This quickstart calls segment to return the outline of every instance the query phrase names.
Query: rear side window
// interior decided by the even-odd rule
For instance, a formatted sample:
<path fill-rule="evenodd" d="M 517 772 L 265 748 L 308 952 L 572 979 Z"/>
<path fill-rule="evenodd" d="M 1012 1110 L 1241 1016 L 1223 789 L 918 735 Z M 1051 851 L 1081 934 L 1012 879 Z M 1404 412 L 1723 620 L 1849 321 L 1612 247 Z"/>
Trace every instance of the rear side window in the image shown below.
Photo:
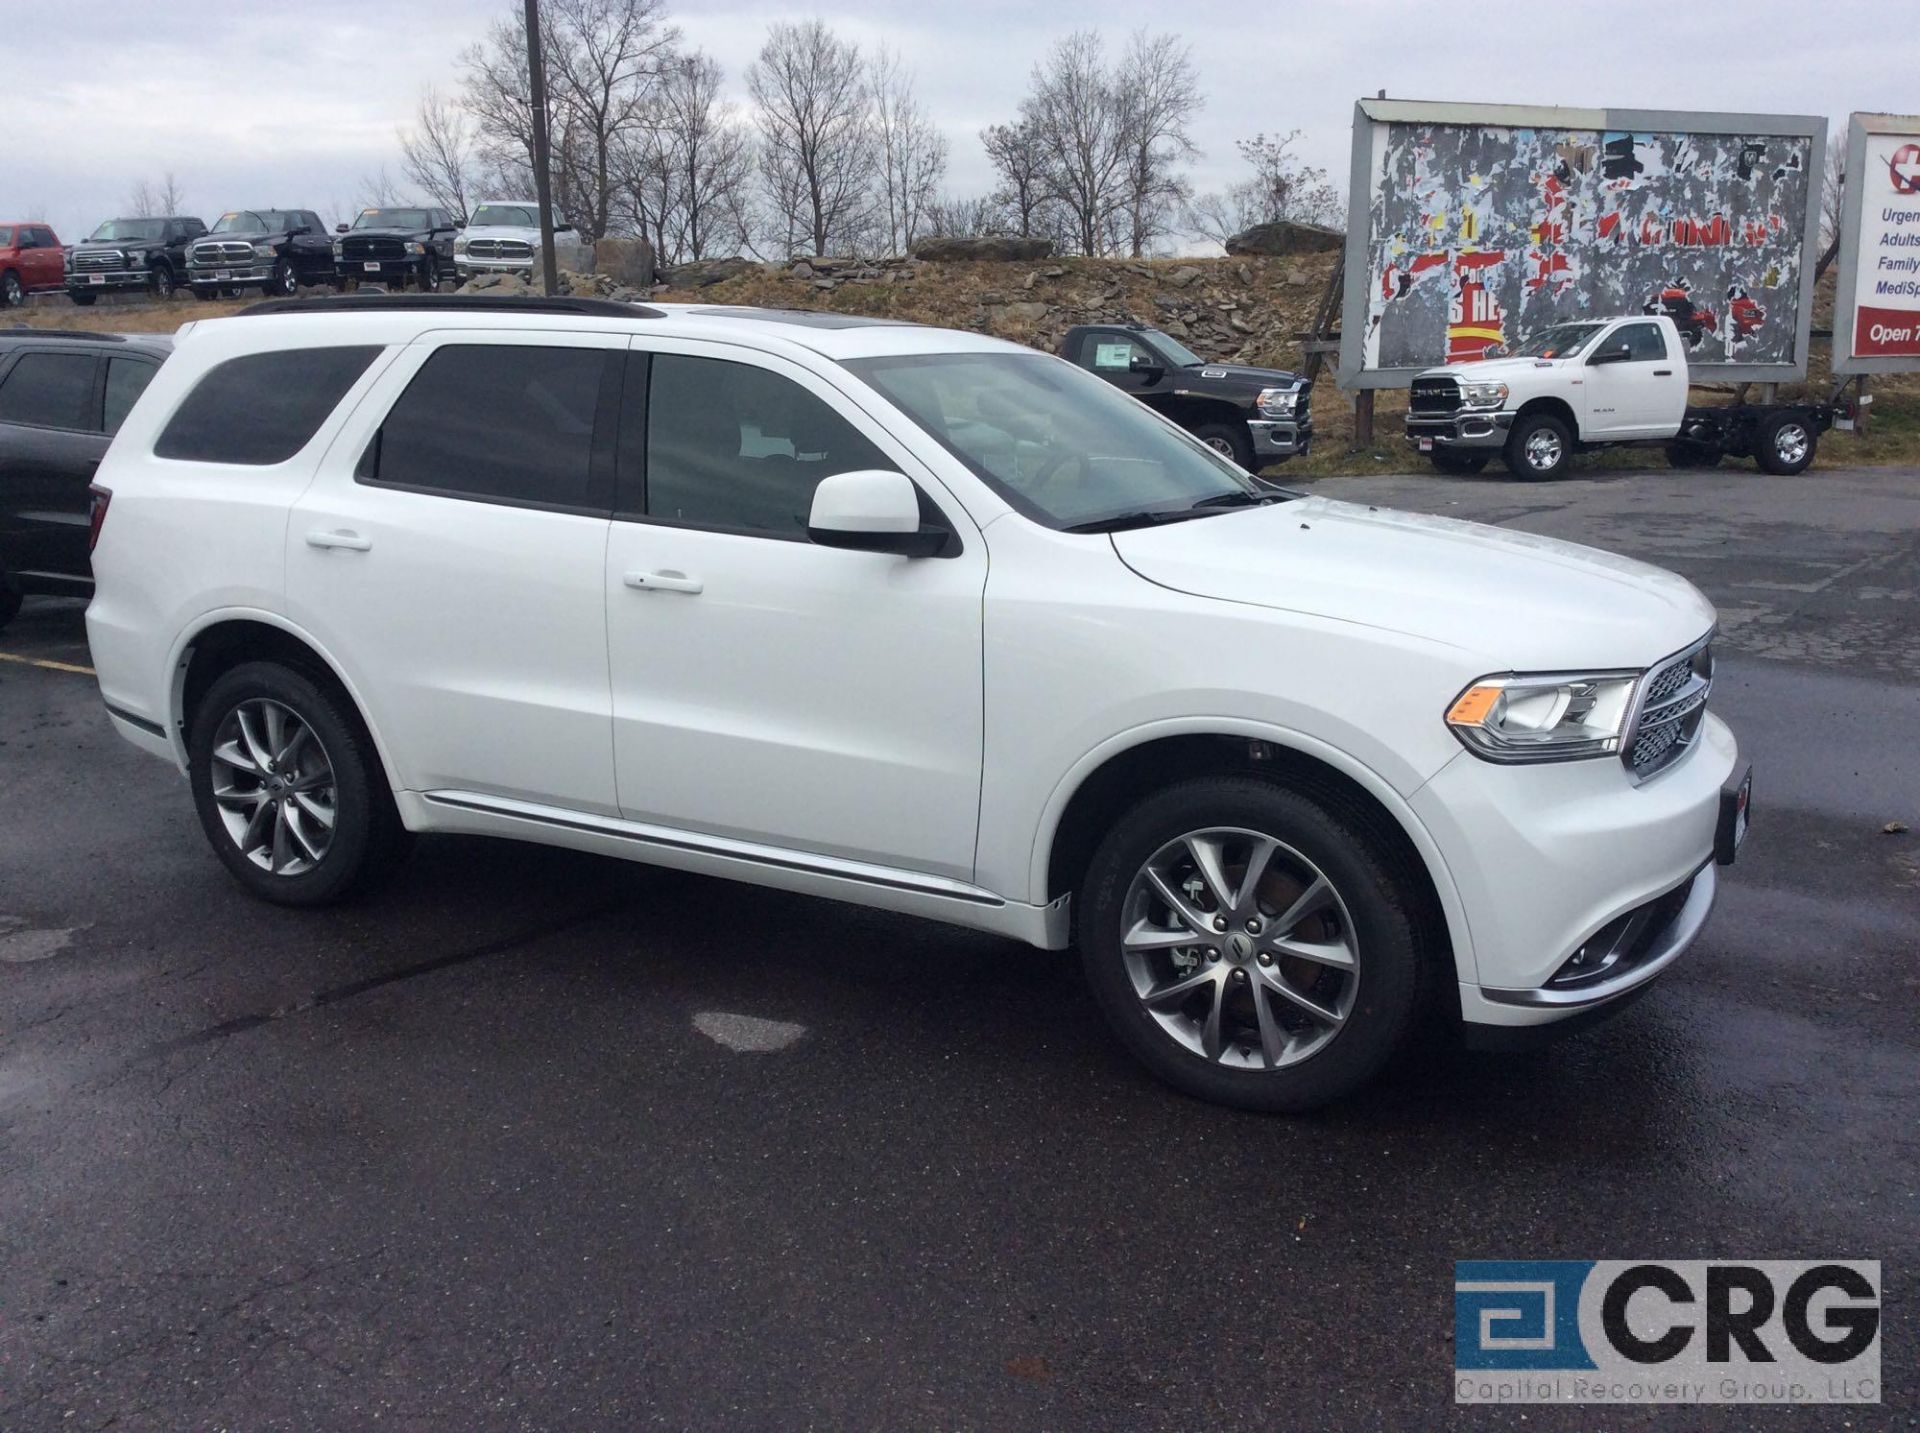
<path fill-rule="evenodd" d="M 611 503 L 592 474 L 595 424 L 603 384 L 618 381 L 620 352 L 597 348 L 453 344 L 434 352 L 398 399 L 360 465 L 360 480 L 467 498 L 547 507 L 607 509 Z"/>
<path fill-rule="evenodd" d="M 133 404 L 157 371 L 157 365 L 136 359 L 113 357 L 109 359 L 104 394 L 103 431 L 110 435 L 116 433 Z"/>
<path fill-rule="evenodd" d="M 0 421 L 71 430 L 92 430 L 91 415 L 95 354 L 29 352 L 21 355 L 0 385 Z"/>
<path fill-rule="evenodd" d="M 288 350 L 249 355 L 229 360 L 209 370 L 169 421 L 154 448 L 157 457 L 203 462 L 263 466 L 284 462 L 304 447 L 339 401 L 381 351 L 379 345 Z"/>

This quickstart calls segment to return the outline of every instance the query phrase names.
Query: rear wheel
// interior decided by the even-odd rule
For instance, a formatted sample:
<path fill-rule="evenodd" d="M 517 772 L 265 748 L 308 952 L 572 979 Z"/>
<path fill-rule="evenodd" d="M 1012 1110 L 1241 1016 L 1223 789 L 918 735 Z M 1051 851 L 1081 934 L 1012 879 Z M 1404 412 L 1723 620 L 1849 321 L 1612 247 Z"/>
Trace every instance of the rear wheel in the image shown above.
<path fill-rule="evenodd" d="M 1077 898 L 1077 940 L 1089 987 L 1121 1042 L 1160 1078 L 1191 1096 L 1264 1111 L 1306 1111 L 1346 1095 L 1372 1077 L 1409 1038 L 1428 984 L 1416 941 L 1413 896 L 1371 843 L 1339 812 L 1276 784 L 1244 777 L 1211 777 L 1183 782 L 1146 798 L 1117 822 L 1091 862 Z"/>
<path fill-rule="evenodd" d="M 1254 471 L 1254 457 L 1251 438 L 1244 424 L 1222 423 L 1201 424 L 1192 430 L 1195 437 L 1217 452 L 1249 471 Z"/>
<path fill-rule="evenodd" d="M 1430 455 L 1434 467 L 1440 472 L 1457 475 L 1477 474 L 1488 466 L 1491 456 L 1490 452 L 1470 450 L 1462 451 L 1437 448 Z"/>
<path fill-rule="evenodd" d="M 1515 422 L 1504 451 L 1504 463 L 1515 478 L 1532 481 L 1552 479 L 1562 475 L 1570 461 L 1572 450 L 1572 435 L 1563 421 L 1547 412 L 1522 416 Z"/>
<path fill-rule="evenodd" d="M 1775 475 L 1793 475 L 1804 471 L 1814 459 L 1818 438 L 1806 417 L 1795 413 L 1783 413 L 1773 417 L 1762 424 L 1754 446 L 1755 461 L 1762 470 Z"/>
<path fill-rule="evenodd" d="M 315 906 L 343 899 L 388 873 L 405 837 L 377 754 L 357 715 L 338 693 L 294 669 L 274 662 L 250 662 L 225 673 L 212 684 L 192 718 L 188 741 L 192 792 L 203 829 L 220 860 L 239 883 L 260 898 L 283 905 Z"/>

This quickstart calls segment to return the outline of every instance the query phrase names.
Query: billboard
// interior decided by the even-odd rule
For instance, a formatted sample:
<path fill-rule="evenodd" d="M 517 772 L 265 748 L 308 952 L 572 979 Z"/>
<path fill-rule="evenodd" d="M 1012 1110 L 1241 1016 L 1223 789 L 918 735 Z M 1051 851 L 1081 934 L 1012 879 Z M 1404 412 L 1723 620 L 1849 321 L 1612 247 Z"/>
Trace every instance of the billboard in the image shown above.
<path fill-rule="evenodd" d="M 1343 387 L 1404 387 L 1424 367 L 1482 357 L 1487 349 L 1570 319 L 1647 312 L 1671 315 L 1687 342 L 1689 366 L 1707 378 L 1766 381 L 1805 377 L 1826 122 L 1822 117 L 1552 108 L 1363 99 L 1356 105 L 1340 360 Z"/>
<path fill-rule="evenodd" d="M 1885 373 L 1920 369 L 1920 117 L 1856 113 L 1849 118 L 1835 310 L 1833 368 L 1836 374 Z"/>

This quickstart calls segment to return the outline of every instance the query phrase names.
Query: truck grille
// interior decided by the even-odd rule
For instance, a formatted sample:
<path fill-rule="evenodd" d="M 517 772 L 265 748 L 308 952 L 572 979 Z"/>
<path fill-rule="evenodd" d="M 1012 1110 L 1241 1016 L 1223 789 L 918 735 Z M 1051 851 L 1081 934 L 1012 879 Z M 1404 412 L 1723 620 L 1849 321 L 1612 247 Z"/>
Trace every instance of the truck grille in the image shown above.
<path fill-rule="evenodd" d="M 225 266 L 250 264 L 254 258 L 252 242 L 247 240 L 207 240 L 195 243 L 190 252 L 190 265 L 202 267 Z"/>
<path fill-rule="evenodd" d="M 1704 720 L 1714 672 L 1710 637 L 1656 667 L 1645 680 L 1639 704 L 1623 750 L 1623 760 L 1637 779 L 1644 779 L 1678 760 L 1694 741 Z"/>
<path fill-rule="evenodd" d="M 349 260 L 400 260 L 406 257 L 405 241 L 393 237 L 347 236 L 341 240 L 342 257 Z"/>
<path fill-rule="evenodd" d="M 73 257 L 73 269 L 78 272 L 119 270 L 126 266 L 125 254 L 117 250 L 77 250 Z"/>
<path fill-rule="evenodd" d="M 532 245 L 525 241 L 505 239 L 476 239 L 469 242 L 466 252 L 470 258 L 494 260 L 531 260 L 533 253 Z"/>
<path fill-rule="evenodd" d="M 1415 378 L 1410 387 L 1409 412 L 1416 415 L 1448 416 L 1457 412 L 1461 405 L 1459 383 L 1451 377 Z"/>

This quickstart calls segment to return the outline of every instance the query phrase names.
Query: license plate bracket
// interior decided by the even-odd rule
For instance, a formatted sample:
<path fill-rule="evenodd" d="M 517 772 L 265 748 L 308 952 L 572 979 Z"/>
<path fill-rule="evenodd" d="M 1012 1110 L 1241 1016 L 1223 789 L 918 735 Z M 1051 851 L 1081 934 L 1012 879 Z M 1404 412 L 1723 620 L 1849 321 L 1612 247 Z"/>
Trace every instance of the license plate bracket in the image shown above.
<path fill-rule="evenodd" d="M 1431 452 L 1434 448 L 1434 440 L 1430 437 L 1421 437 L 1417 439 L 1418 450 L 1422 452 Z"/>

